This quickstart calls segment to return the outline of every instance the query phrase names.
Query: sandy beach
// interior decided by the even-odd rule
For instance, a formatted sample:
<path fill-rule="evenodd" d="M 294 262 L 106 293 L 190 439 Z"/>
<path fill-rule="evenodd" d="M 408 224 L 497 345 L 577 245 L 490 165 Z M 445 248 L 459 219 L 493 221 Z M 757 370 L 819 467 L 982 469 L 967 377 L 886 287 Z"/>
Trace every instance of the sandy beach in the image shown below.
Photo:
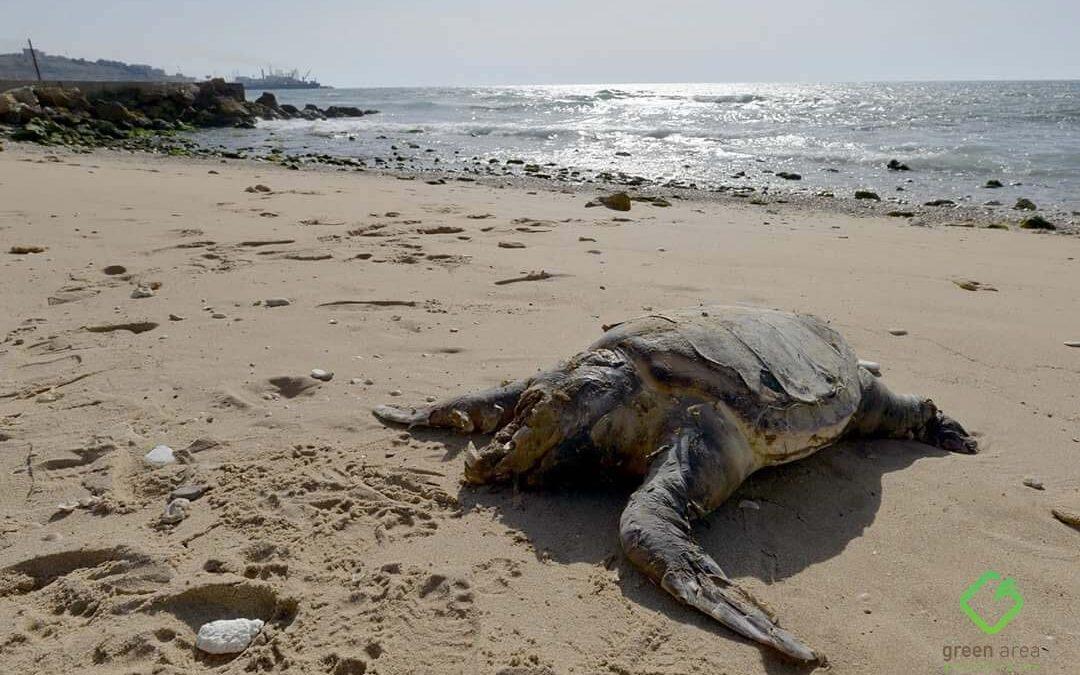
<path fill-rule="evenodd" d="M 530 374 L 582 349 L 608 325 L 657 309 L 745 303 L 815 314 L 839 330 L 894 390 L 924 394 L 978 435 L 982 453 L 965 457 L 902 441 L 845 442 L 799 462 L 758 473 L 694 531 L 706 552 L 777 612 L 784 626 L 826 655 L 835 673 L 997 672 L 982 667 L 1073 673 L 1080 662 L 1080 532 L 1053 517 L 1052 509 L 1080 511 L 1080 349 L 1064 346 L 1080 338 L 1080 238 L 1060 234 L 911 225 L 905 220 L 813 211 L 787 204 L 737 205 L 679 199 L 666 209 L 639 202 L 627 213 L 584 206 L 592 195 L 448 181 L 440 186 L 365 172 L 295 171 L 256 163 L 181 160 L 99 151 L 85 155 L 7 144 L 0 156 L 0 667 L 4 673 L 450 673 L 777 674 L 807 672 L 682 606 L 634 569 L 620 551 L 617 523 L 628 489 L 606 483 L 540 492 L 462 486 L 464 436 L 385 428 L 369 412 L 380 403 L 412 404 Z M 1014 579 L 1025 603 L 1006 630 L 986 636 L 959 610 L 959 595 L 989 569 Z M 199 655 L 192 645 L 202 622 L 238 616 L 267 622 L 252 646 L 236 657 Z M 162 522 L 170 492 L 194 486 L 185 518 Z M 143 459 L 158 444 L 173 448 L 176 462 L 156 468 Z M 993 659 L 945 656 L 964 646 L 993 646 Z M 542 269 L 548 278 L 497 285 Z M 328 382 L 309 378 L 313 368 L 334 373 Z"/>

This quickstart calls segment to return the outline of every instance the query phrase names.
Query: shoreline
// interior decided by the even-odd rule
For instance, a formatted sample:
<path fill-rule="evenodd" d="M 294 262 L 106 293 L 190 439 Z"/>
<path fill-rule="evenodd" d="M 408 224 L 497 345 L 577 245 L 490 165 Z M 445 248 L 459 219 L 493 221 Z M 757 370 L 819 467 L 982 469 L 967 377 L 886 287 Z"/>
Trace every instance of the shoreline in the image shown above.
<path fill-rule="evenodd" d="M 1033 210 L 1029 211 L 956 202 L 936 206 L 895 203 L 885 196 L 875 200 L 819 192 L 770 190 L 776 186 L 751 187 L 747 189 L 710 189 L 675 186 L 624 175 L 627 180 L 599 180 L 592 178 L 571 181 L 555 176 L 536 176 L 526 172 L 498 175 L 486 174 L 477 170 L 426 167 L 406 169 L 367 166 L 366 160 L 314 154 L 308 156 L 271 153 L 255 155 L 201 145 L 194 140 L 199 132 L 186 132 L 181 136 L 160 138 L 166 144 L 163 150 L 146 148 L 126 149 L 103 147 L 72 151 L 78 154 L 101 152 L 161 158 L 171 161 L 226 161 L 251 168 L 282 166 L 289 169 L 327 173 L 354 172 L 391 177 L 401 180 L 464 182 L 499 188 L 529 189 L 594 196 L 598 193 L 625 191 L 633 197 L 652 197 L 762 209 L 764 214 L 775 214 L 776 208 L 793 207 L 824 215 L 839 214 L 856 217 L 887 218 L 915 227 L 946 226 L 981 229 L 1023 229 L 1022 222 L 1030 216 L 1047 214 L 1055 230 L 1031 229 L 1032 234 L 1080 235 L 1080 219 L 1075 212 Z M 9 142 L 10 146 L 32 154 L 39 147 L 46 156 L 59 147 L 23 142 Z M 169 141 L 179 139 L 182 151 L 170 151 Z"/>
<path fill-rule="evenodd" d="M 752 477 L 694 533 L 704 549 L 842 673 L 939 672 L 952 644 L 1039 645 L 1041 672 L 1065 673 L 1080 660 L 1080 643 L 1069 626 L 1079 588 L 1075 531 L 1052 511 L 1080 512 L 1079 350 L 1063 343 L 1080 339 L 1080 240 L 950 227 L 911 227 L 900 218 L 678 198 L 667 209 L 634 202 L 629 213 L 584 206 L 596 193 L 450 180 L 439 186 L 365 171 L 289 170 L 277 164 L 96 150 L 88 154 L 10 143 L 0 159 L 0 476 L 0 657 L 12 674 L 81 669 L 100 675 L 152 670 L 175 675 L 209 667 L 224 673 L 290 668 L 288 672 L 470 673 L 731 672 L 759 675 L 806 674 L 673 601 L 624 560 L 617 537 L 625 491 L 596 484 L 537 492 L 471 488 L 460 483 L 466 436 L 385 428 L 369 414 L 378 403 L 415 404 L 536 372 L 594 342 L 604 325 L 665 308 L 747 303 L 817 314 L 837 328 L 863 358 L 879 362 L 890 389 L 924 394 L 978 435 L 981 454 L 949 455 L 904 441 L 848 442 Z M 1001 636 L 984 637 L 959 610 L 956 598 L 989 568 L 1012 577 L 1026 600 L 1023 612 Z M 239 616 L 267 622 L 253 645 L 233 660 L 205 661 L 192 647 L 203 620 Z M 178 522 L 164 508 L 180 487 L 193 498 Z M 176 462 L 155 468 L 144 457 L 159 444 L 173 448 Z M 329 382 L 309 377 L 314 368 L 334 373 Z M 502 285 L 543 270 L 551 276 Z"/>

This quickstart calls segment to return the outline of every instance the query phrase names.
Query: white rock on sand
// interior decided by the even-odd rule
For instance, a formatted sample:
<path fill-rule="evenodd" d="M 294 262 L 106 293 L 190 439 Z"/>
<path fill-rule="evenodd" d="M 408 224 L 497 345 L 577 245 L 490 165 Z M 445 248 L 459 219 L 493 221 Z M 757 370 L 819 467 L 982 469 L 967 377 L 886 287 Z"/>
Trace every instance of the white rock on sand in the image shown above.
<path fill-rule="evenodd" d="M 211 654 L 231 654 L 241 652 L 248 647 L 253 639 L 262 629 L 264 622 L 258 619 L 241 619 L 218 620 L 200 626 L 196 641 L 196 647 L 202 651 Z"/>
<path fill-rule="evenodd" d="M 158 445 L 144 456 L 144 461 L 155 466 L 164 466 L 175 462 L 176 461 L 173 449 L 165 445 Z"/>

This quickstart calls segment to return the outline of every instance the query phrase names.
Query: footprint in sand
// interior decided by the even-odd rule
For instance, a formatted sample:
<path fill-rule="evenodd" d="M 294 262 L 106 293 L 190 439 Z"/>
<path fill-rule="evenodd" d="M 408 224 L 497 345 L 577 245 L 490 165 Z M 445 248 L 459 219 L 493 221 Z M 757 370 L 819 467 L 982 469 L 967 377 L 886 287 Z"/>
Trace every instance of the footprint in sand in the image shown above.
<path fill-rule="evenodd" d="M 460 505 L 456 499 L 426 477 L 405 471 L 378 469 L 367 466 L 354 466 L 349 468 L 349 474 L 355 482 L 350 489 L 329 490 L 325 487 L 305 495 L 304 512 L 313 530 L 330 536 L 353 527 L 370 530 L 370 536 L 353 539 L 383 543 L 429 536 L 437 531 L 443 519 L 459 515 Z"/>
<path fill-rule="evenodd" d="M 280 376 L 270 378 L 256 388 L 257 393 L 267 393 L 289 399 L 299 396 L 312 394 L 314 389 L 318 388 L 323 383 L 315 379 L 305 376 Z"/>
<path fill-rule="evenodd" d="M 46 460 L 39 463 L 38 467 L 44 470 L 51 471 L 75 468 L 91 465 L 118 448 L 110 437 L 93 438 L 82 447 L 71 450 L 69 456 Z"/>
<path fill-rule="evenodd" d="M 475 652 L 480 620 L 471 581 L 467 576 L 447 571 L 433 571 L 389 562 L 361 580 L 358 589 L 352 594 L 347 612 L 355 607 L 360 612 L 360 621 L 368 623 L 361 628 L 370 636 L 366 653 L 378 662 L 379 672 L 392 673 L 419 672 L 456 672 L 473 665 L 478 656 Z M 430 646 L 422 651 L 415 648 L 419 644 Z"/>
<path fill-rule="evenodd" d="M 110 548 L 69 550 L 35 557 L 0 569 L 0 600 L 15 595 L 39 594 L 44 591 L 47 603 L 55 604 L 55 600 L 48 592 L 56 584 L 65 587 L 65 593 L 76 587 L 81 588 L 79 592 L 94 597 L 100 603 L 112 600 L 113 594 L 118 592 L 128 595 L 144 594 L 152 592 L 171 579 L 172 573 L 168 566 L 154 561 L 146 554 L 125 545 Z"/>

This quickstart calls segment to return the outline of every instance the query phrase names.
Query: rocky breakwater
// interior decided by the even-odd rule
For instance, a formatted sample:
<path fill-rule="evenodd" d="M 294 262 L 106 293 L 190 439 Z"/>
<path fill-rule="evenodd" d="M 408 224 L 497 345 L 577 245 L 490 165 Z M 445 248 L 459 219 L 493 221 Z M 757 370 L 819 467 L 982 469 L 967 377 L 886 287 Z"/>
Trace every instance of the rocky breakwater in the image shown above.
<path fill-rule="evenodd" d="M 264 92 L 249 105 L 260 119 L 294 119 L 323 120 L 332 118 L 353 117 L 360 117 L 377 113 L 377 110 L 363 109 L 351 106 L 329 106 L 323 110 L 312 104 L 307 104 L 303 109 L 289 104 L 279 105 L 274 94 L 270 92 Z"/>
<path fill-rule="evenodd" d="M 210 127 L 230 127 L 253 128 L 258 119 L 319 119 L 360 116 L 378 112 L 351 107 L 333 106 L 324 110 L 310 104 L 303 109 L 278 104 L 273 94 L 267 92 L 254 101 L 246 101 L 242 88 L 219 79 L 198 83 L 167 83 L 110 87 L 84 93 L 77 88 L 46 84 L 34 84 L 0 92 L 0 124 L 12 139 L 48 144 L 92 147 L 104 145 L 155 146 L 156 139 L 171 132 Z"/>

